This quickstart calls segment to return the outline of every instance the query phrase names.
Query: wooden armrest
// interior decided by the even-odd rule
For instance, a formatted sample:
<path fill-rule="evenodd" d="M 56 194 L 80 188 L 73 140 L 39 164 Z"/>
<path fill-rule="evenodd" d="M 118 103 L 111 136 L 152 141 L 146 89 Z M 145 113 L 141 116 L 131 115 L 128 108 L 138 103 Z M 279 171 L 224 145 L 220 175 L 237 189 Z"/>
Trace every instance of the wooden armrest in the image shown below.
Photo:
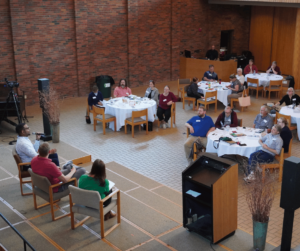
<path fill-rule="evenodd" d="M 56 187 L 61 186 L 63 184 L 67 184 L 73 181 L 75 181 L 75 185 L 77 186 L 77 179 L 76 178 L 72 178 L 67 182 L 66 183 L 60 182 L 58 183 L 50 186 L 49 189 L 51 189 L 51 190 Z"/>
<path fill-rule="evenodd" d="M 86 163 L 91 162 L 91 155 L 88 155 L 86 156 L 72 160 L 74 165 L 78 165 Z"/>
<path fill-rule="evenodd" d="M 103 207 L 103 203 L 107 200 L 113 196 L 118 193 L 120 193 L 120 191 L 121 190 L 117 189 L 115 191 L 107 196 L 103 199 L 100 200 L 100 207 L 102 205 Z"/>
<path fill-rule="evenodd" d="M 26 162 L 24 163 L 20 163 L 17 165 L 22 166 L 27 165 L 31 165 L 31 162 Z"/>

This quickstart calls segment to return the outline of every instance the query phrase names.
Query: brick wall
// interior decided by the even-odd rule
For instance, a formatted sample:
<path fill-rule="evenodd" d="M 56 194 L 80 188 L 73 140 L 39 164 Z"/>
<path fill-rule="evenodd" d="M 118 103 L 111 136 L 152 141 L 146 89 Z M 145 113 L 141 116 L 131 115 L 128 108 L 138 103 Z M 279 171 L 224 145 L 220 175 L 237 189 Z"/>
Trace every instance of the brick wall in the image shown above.
<path fill-rule="evenodd" d="M 59 92 L 59 96 L 82 96 L 87 94 L 95 76 L 103 74 L 111 75 L 118 84 L 119 78 L 127 78 L 131 87 L 148 84 L 148 80 L 152 79 L 158 82 L 178 79 L 179 74 L 179 66 L 180 52 L 185 49 L 193 51 L 200 49 L 199 57 L 203 55 L 211 43 L 219 47 L 221 30 L 228 29 L 234 29 L 233 50 L 239 53 L 243 50 L 248 49 L 250 12 L 248 7 L 209 5 L 206 0 L 106 0 L 102 1 L 94 0 L 51 0 L 46 1 L 0 0 L 0 21 L 1 27 L 0 54 L 0 79 L 6 77 L 19 80 L 21 89 L 26 91 L 28 98 L 27 104 L 37 103 L 37 78 L 48 77 L 51 83 Z M 202 32 L 197 31 L 202 27 Z"/>

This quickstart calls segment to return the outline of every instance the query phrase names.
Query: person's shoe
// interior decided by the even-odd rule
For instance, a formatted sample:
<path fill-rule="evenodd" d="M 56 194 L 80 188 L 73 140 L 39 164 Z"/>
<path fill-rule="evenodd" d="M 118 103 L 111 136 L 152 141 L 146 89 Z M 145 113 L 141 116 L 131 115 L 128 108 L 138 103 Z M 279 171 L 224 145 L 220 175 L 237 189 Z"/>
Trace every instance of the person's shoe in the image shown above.
<path fill-rule="evenodd" d="M 244 181 L 248 183 L 249 183 L 255 180 L 255 173 L 254 175 L 253 170 L 248 176 L 244 178 Z"/>
<path fill-rule="evenodd" d="M 116 216 L 116 213 L 114 213 L 111 211 L 110 211 L 105 215 L 104 220 L 106 221 Z"/>
<path fill-rule="evenodd" d="M 160 128 L 163 128 L 163 123 L 160 123 Z"/>
<path fill-rule="evenodd" d="M 163 124 L 163 129 L 166 129 L 166 123 Z"/>
<path fill-rule="evenodd" d="M 70 170 L 72 169 L 73 165 L 73 161 L 68 161 L 67 163 L 63 165 L 62 169 L 65 170 L 65 169 Z"/>
<path fill-rule="evenodd" d="M 166 128 L 169 128 L 169 125 L 166 121 L 165 126 L 166 124 Z"/>

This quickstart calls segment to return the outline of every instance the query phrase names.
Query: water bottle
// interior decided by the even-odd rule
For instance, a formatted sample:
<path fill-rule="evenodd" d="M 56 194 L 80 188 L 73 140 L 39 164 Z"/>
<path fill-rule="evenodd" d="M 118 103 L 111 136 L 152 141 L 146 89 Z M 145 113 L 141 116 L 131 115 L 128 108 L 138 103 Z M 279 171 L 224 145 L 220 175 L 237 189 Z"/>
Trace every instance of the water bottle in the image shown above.
<path fill-rule="evenodd" d="M 254 72 L 253 70 L 255 76 L 256 72 L 254 69 Z"/>
<path fill-rule="evenodd" d="M 220 121 L 221 127 L 224 128 L 224 125 L 222 121 Z"/>
<path fill-rule="evenodd" d="M 114 103 L 113 102 L 112 97 L 110 97 L 110 104 Z"/>

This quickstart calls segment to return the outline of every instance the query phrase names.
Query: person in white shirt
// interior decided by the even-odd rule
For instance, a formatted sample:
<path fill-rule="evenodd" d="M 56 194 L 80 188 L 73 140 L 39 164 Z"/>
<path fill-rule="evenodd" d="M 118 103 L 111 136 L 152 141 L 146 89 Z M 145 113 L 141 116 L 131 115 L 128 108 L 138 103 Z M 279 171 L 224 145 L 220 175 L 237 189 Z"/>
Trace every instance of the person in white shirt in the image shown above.
<path fill-rule="evenodd" d="M 242 73 L 242 68 L 237 68 L 237 75 L 236 76 L 239 81 L 242 85 L 244 85 L 245 79 L 244 75 Z"/>
<path fill-rule="evenodd" d="M 36 139 L 34 144 L 32 144 L 32 143 L 28 137 L 30 134 L 30 129 L 28 125 L 24 123 L 22 123 L 16 126 L 16 133 L 18 134 L 16 146 L 16 151 L 20 158 L 23 163 L 30 162 L 31 162 L 32 158 L 33 158 L 39 154 L 37 153 L 40 143 L 40 135 L 36 135 Z M 59 162 L 57 152 L 56 154 L 56 149 L 51 149 L 50 152 L 48 159 L 49 158 L 58 166 L 59 166 Z M 27 171 L 30 166 L 30 165 L 26 166 L 23 166 L 23 171 Z"/>

